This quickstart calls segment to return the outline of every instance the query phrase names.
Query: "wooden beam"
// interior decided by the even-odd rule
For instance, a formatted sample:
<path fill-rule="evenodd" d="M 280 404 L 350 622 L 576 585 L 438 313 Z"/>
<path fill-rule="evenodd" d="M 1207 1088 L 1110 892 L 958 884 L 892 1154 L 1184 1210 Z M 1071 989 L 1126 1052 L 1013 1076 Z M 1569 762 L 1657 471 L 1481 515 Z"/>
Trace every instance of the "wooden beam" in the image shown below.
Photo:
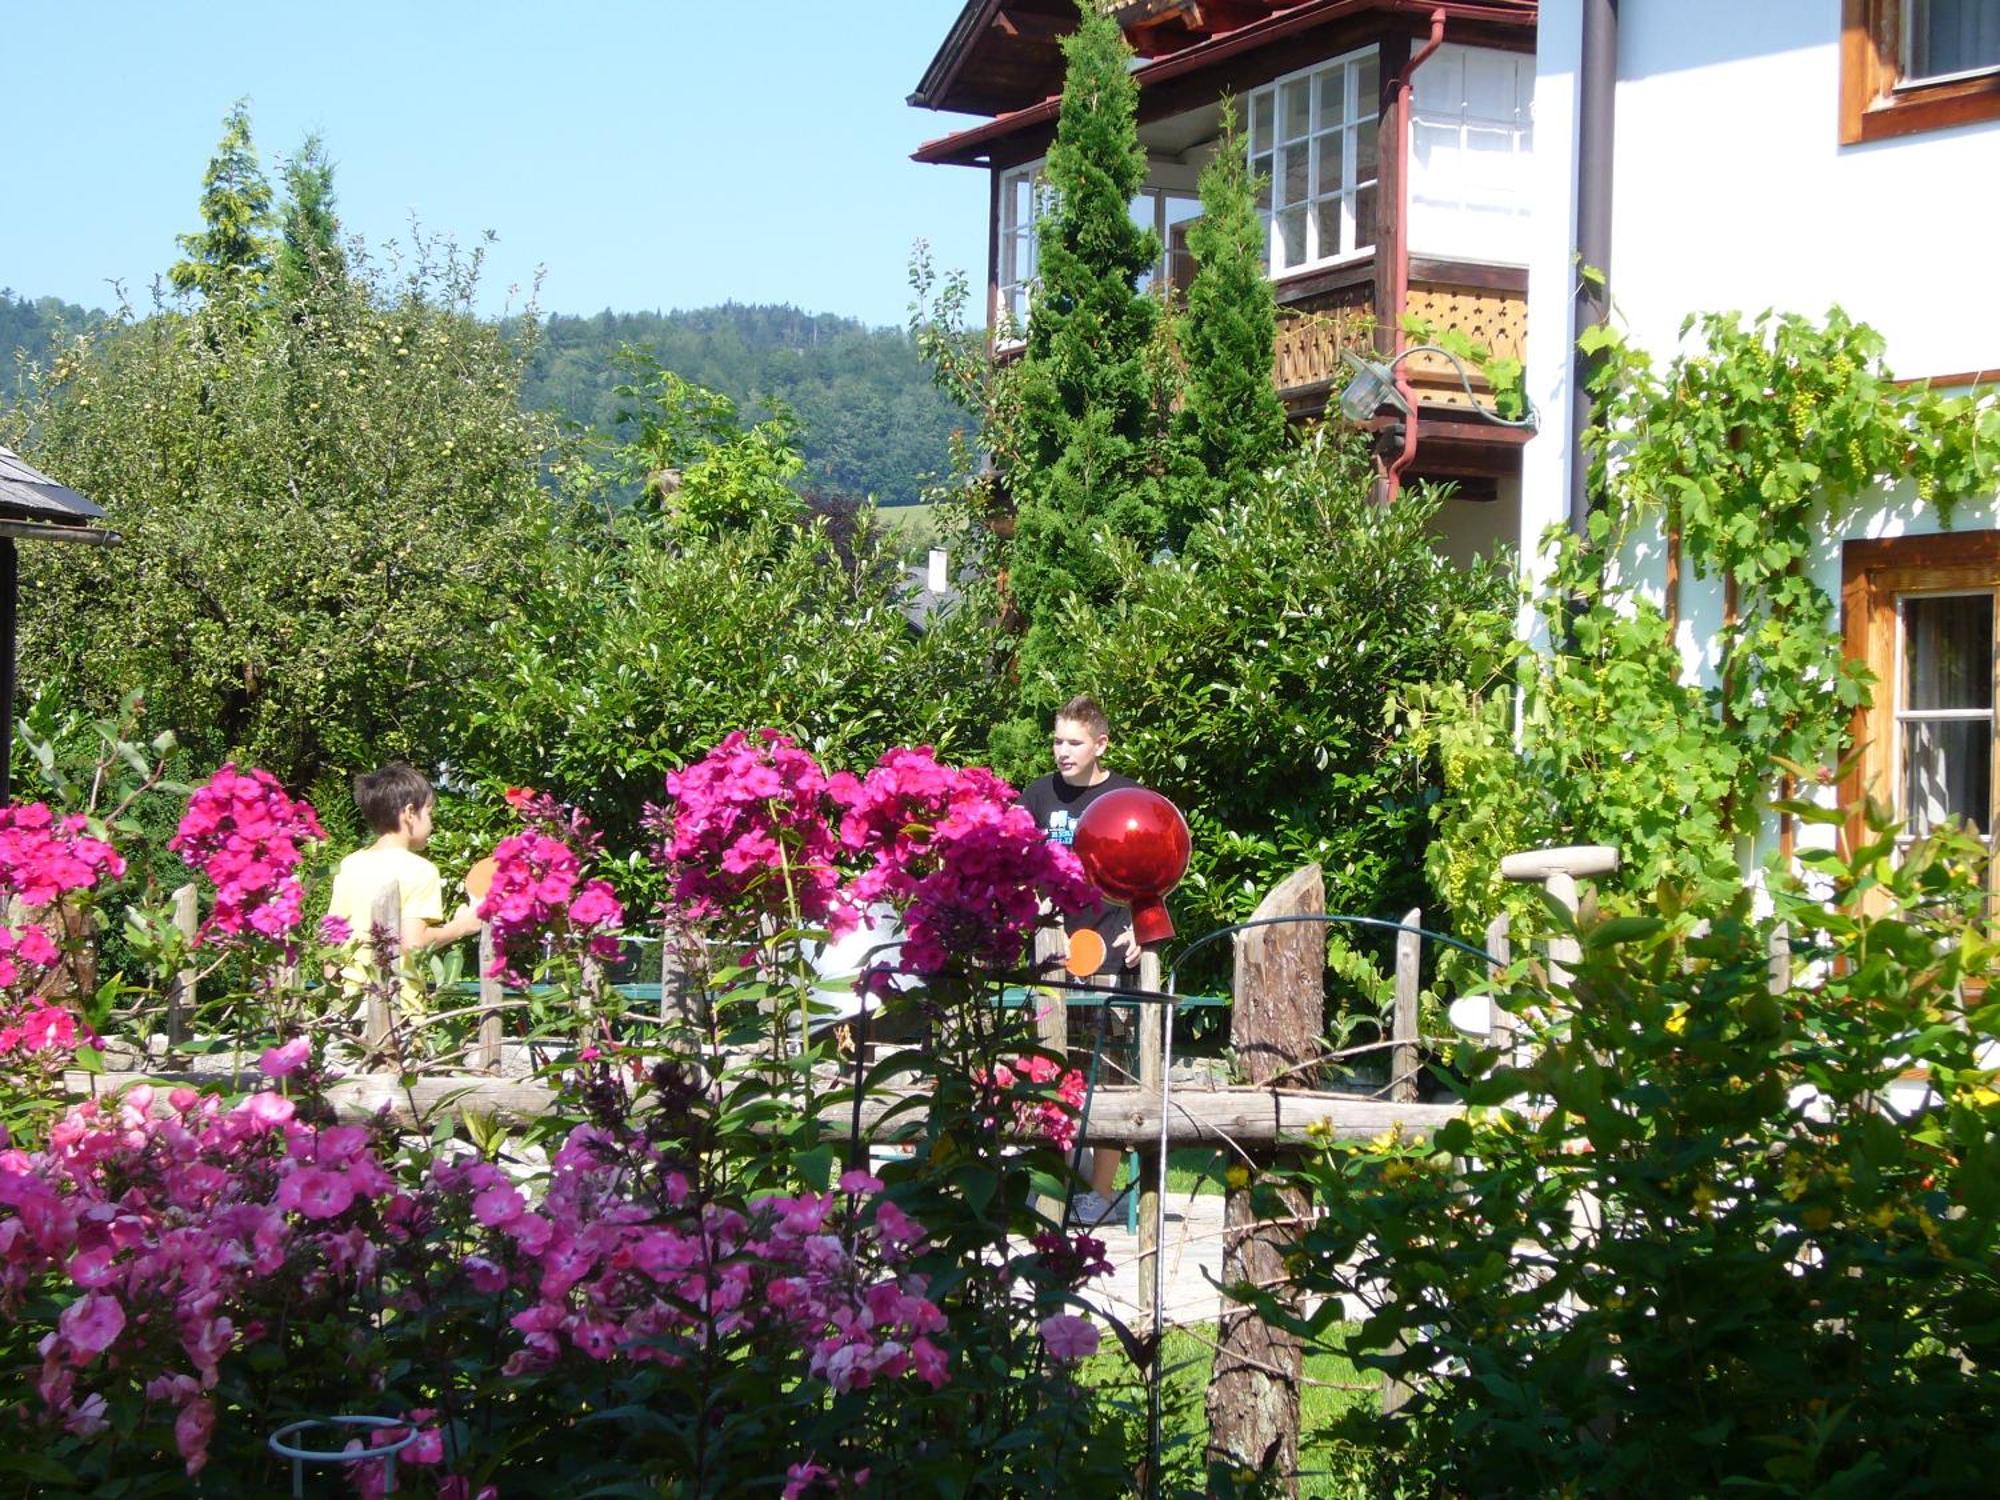
<path fill-rule="evenodd" d="M 1342 1093 L 1249 1088 L 1179 1089 L 1170 1097 L 1169 1144 L 1307 1145 L 1323 1133 L 1336 1140 L 1367 1140 L 1399 1128 L 1406 1137 L 1425 1139 L 1464 1110 L 1457 1104 L 1394 1103 Z M 554 1109 L 556 1092 L 543 1083 L 460 1073 L 417 1078 L 406 1089 L 393 1074 L 357 1075 L 335 1081 L 326 1095 L 341 1120 L 361 1122 L 383 1114 L 400 1126 L 426 1126 L 442 1116 L 478 1113 L 515 1125 L 542 1120 Z M 1116 1146 L 1157 1141 L 1161 1115 L 1158 1091 L 1128 1086 L 1097 1088 L 1081 1138 L 1083 1144 Z M 106 1095 L 133 1084 L 216 1086 L 226 1080 L 214 1074 L 167 1073 L 90 1073 L 75 1069 L 64 1074 L 65 1091 L 75 1096 Z M 873 1138 L 882 1116 L 908 1096 L 885 1090 L 864 1101 L 861 1114 L 863 1131 Z M 825 1105 L 822 1114 L 832 1136 L 845 1132 L 852 1118 L 852 1101 Z M 917 1122 L 906 1111 L 883 1134 L 891 1138 L 911 1131 Z"/>

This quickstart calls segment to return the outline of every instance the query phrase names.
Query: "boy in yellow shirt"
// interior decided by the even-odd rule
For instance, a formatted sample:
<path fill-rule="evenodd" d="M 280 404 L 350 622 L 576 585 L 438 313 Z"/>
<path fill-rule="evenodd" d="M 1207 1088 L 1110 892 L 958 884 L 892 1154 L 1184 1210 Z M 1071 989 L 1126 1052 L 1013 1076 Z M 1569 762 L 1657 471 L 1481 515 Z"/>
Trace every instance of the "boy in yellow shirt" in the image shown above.
<path fill-rule="evenodd" d="M 353 944 L 353 959 L 340 976 L 351 991 L 366 985 L 373 962 L 371 938 L 375 901 L 391 883 L 399 889 L 401 969 L 405 999 L 416 1000 L 411 959 L 415 954 L 454 943 L 478 932 L 480 924 L 469 905 L 462 905 L 449 923 L 443 920 L 443 887 L 439 869 L 421 854 L 432 832 L 436 796 L 426 777 L 407 764 L 396 762 L 356 777 L 354 796 L 363 819 L 377 836 L 373 844 L 343 857 L 334 877 L 328 915 L 346 922 Z"/>

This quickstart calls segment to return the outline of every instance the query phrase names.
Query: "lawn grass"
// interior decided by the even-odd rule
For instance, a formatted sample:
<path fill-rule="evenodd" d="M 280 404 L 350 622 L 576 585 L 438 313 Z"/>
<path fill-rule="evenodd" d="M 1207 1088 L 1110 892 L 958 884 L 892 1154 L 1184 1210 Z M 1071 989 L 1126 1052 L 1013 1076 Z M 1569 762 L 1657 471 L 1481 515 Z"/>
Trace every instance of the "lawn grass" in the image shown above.
<path fill-rule="evenodd" d="M 1342 1355 L 1329 1349 L 1308 1352 L 1301 1398 L 1300 1494 L 1322 1500 L 1354 1500 L 1374 1492 L 1369 1480 L 1371 1456 L 1343 1440 L 1327 1438 L 1326 1430 L 1351 1411 L 1373 1408 L 1379 1400 L 1380 1378 L 1377 1372 L 1359 1370 Z M 1166 1331 L 1162 1362 L 1165 1379 L 1162 1394 L 1168 1471 L 1199 1487 L 1200 1464 L 1207 1437 L 1205 1395 L 1213 1363 L 1216 1325 L 1205 1324 Z M 1121 1346 L 1110 1338 L 1081 1371 L 1085 1383 L 1118 1391 L 1134 1404 L 1143 1423 L 1144 1388 Z"/>

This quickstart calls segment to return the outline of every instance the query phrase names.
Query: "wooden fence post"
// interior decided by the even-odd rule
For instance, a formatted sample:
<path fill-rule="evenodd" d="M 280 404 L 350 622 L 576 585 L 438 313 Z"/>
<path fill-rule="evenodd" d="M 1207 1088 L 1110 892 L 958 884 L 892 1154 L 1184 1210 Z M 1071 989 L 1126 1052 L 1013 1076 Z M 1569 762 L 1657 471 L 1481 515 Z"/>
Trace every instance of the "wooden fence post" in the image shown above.
<path fill-rule="evenodd" d="M 479 930 L 478 955 L 478 990 L 481 1009 L 478 1041 L 473 1060 L 474 1069 L 491 1074 L 500 1073 L 502 1056 L 502 1012 L 499 1008 L 504 998 L 501 981 L 493 972 L 498 952 L 490 923 L 482 923 Z"/>
<path fill-rule="evenodd" d="M 400 988 L 402 931 L 400 885 L 393 881 L 379 892 L 372 906 L 370 920 L 371 968 L 375 971 L 367 994 L 363 1042 L 372 1053 L 385 1049 L 391 1035 L 392 1013 L 387 997 L 389 990 Z M 385 931 L 394 935 L 396 961 L 384 964 L 380 945 L 373 942 L 374 935 Z"/>
<path fill-rule="evenodd" d="M 1286 1496 L 1296 1495 L 1303 1349 L 1298 1338 L 1265 1322 L 1253 1309 L 1225 1300 L 1206 1400 L 1209 1436 L 1206 1460 L 1211 1467 L 1248 1468 L 1266 1476 Z M 1315 1070 L 1303 1066 L 1322 1049 L 1326 931 L 1316 922 L 1255 927 L 1236 936 L 1231 1033 L 1231 1048 L 1248 1081 L 1278 1089 L 1312 1089 Z M 1272 1290 L 1286 1281 L 1281 1250 L 1297 1231 L 1294 1223 L 1259 1224 L 1249 1184 L 1225 1189 L 1222 1285 L 1246 1284 Z M 1293 872 L 1264 898 L 1252 920 L 1325 914 L 1323 871 L 1316 864 Z M 1278 1189 L 1287 1216 L 1297 1220 L 1309 1206 L 1301 1189 Z M 1258 1166 L 1274 1160 L 1260 1151 Z"/>
<path fill-rule="evenodd" d="M 166 1015 L 166 1042 L 169 1055 L 186 1039 L 187 1016 L 194 1010 L 196 1002 L 196 971 L 191 967 L 179 970 L 168 988 Z M 189 883 L 175 890 L 172 897 L 174 928 L 192 945 L 199 929 L 198 892 L 194 884 Z"/>
<path fill-rule="evenodd" d="M 1139 1286 L 1150 1307 L 1157 1296 L 1161 1265 L 1158 1229 L 1160 1156 L 1156 1142 L 1148 1139 L 1136 1150 L 1138 1210 Z M 1143 1096 L 1157 1106 L 1163 1094 L 1163 1053 L 1166 1019 L 1164 1006 L 1149 1000 L 1138 1005 L 1137 1032 L 1137 1082 Z M 1138 982 L 1141 991 L 1157 994 L 1163 981 L 1158 949 L 1148 945 L 1140 950 Z"/>
<path fill-rule="evenodd" d="M 1422 909 L 1413 909 L 1404 915 L 1397 935 L 1393 1007 L 1390 1099 L 1395 1102 L 1415 1102 L 1418 1097 L 1418 1070 L 1420 1065 L 1419 1016 L 1421 937 L 1414 929 L 1422 925 Z"/>

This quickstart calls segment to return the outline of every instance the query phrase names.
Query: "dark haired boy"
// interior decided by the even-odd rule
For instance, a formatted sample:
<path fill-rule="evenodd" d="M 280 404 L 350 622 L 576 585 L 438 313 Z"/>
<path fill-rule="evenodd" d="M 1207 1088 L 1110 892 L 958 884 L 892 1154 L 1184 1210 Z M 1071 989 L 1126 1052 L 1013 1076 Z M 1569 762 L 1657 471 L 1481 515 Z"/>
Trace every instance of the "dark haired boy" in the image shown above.
<path fill-rule="evenodd" d="M 432 832 L 436 796 L 428 780 L 411 766 L 397 761 L 356 777 L 354 791 L 356 806 L 376 838 L 373 844 L 343 857 L 334 878 L 328 914 L 346 922 L 356 948 L 353 962 L 341 975 L 351 989 L 364 985 L 372 959 L 371 932 L 375 902 L 391 883 L 399 889 L 400 937 L 405 998 L 415 999 L 409 955 L 454 943 L 478 932 L 480 924 L 469 906 L 462 906 L 450 922 L 443 921 L 443 887 L 439 869 L 421 854 Z"/>
<path fill-rule="evenodd" d="M 1109 720 L 1096 702 L 1085 695 L 1069 701 L 1055 716 L 1050 742 L 1057 771 L 1033 782 L 1022 794 L 1022 801 L 1050 841 L 1070 845 L 1085 809 L 1111 790 L 1139 784 L 1101 764 L 1109 744 Z M 1064 940 L 1088 927 L 1103 939 L 1105 959 L 1093 982 L 1105 989 L 1136 988 L 1139 949 L 1127 907 L 1101 903 L 1064 918 Z M 1114 1149 L 1096 1148 L 1092 1154 L 1091 1189 L 1070 1203 L 1070 1217 L 1085 1226 L 1095 1226 L 1115 1216 L 1112 1194 L 1120 1153 Z"/>

